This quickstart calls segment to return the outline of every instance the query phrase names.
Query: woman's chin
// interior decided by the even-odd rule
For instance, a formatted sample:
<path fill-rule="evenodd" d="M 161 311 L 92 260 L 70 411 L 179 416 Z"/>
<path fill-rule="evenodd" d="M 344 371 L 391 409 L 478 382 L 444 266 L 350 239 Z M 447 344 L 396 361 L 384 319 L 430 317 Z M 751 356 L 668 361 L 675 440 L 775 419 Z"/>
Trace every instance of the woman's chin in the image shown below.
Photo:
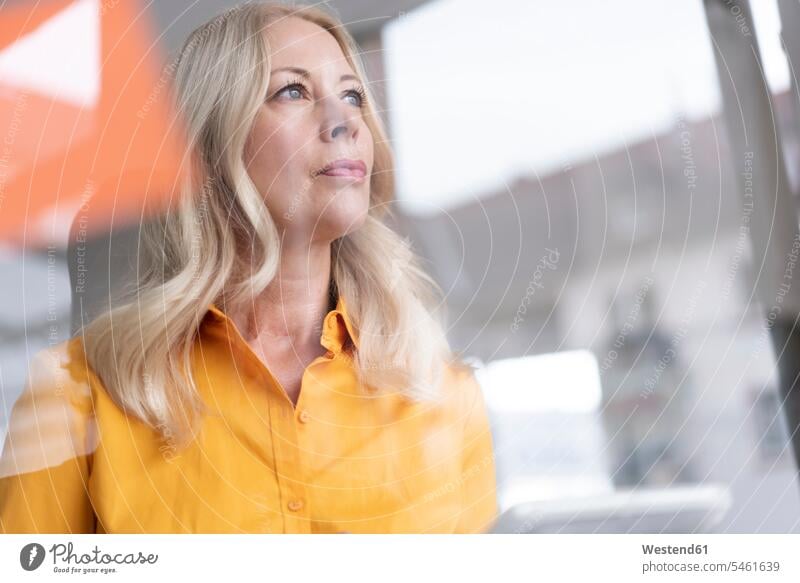
<path fill-rule="evenodd" d="M 359 188 L 345 188 L 339 190 L 327 197 L 323 195 L 315 200 L 325 201 L 319 208 L 317 224 L 317 230 L 336 235 L 335 238 L 345 235 L 359 228 L 364 222 L 368 213 L 369 201 L 369 191 Z"/>
<path fill-rule="evenodd" d="M 360 205 L 347 208 L 343 206 L 335 208 L 329 207 L 320 218 L 315 229 L 316 233 L 329 240 L 334 240 L 351 233 L 355 231 L 363 225 L 367 216 L 367 207 L 363 205 Z"/>

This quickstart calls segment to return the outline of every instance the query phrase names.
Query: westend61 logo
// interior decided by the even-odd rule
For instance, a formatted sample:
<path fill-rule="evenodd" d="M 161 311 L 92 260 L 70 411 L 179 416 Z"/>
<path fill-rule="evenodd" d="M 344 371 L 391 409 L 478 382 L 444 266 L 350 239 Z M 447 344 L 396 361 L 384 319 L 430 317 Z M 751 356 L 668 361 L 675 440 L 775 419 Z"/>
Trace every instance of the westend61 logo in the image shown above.
<path fill-rule="evenodd" d="M 65 544 L 53 544 L 47 552 L 41 544 L 35 543 L 26 544 L 20 551 L 20 563 L 22 568 L 27 571 L 34 571 L 42 565 L 48 553 L 52 558 L 53 572 L 60 573 L 84 574 L 95 573 L 107 574 L 117 572 L 116 567 L 110 565 L 156 564 L 158 557 L 157 553 L 145 555 L 141 552 L 135 553 L 118 553 L 114 554 L 104 553 L 96 546 L 89 553 L 76 554 L 73 550 L 73 542 Z"/>

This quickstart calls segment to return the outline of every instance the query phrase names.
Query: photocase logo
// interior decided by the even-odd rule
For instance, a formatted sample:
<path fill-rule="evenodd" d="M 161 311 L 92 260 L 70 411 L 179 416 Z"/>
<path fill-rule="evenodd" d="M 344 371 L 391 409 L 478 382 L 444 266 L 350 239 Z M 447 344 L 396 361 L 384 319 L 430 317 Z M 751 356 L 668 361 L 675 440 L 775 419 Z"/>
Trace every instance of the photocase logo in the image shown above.
<path fill-rule="evenodd" d="M 43 562 L 45 558 L 45 550 L 43 546 L 37 543 L 29 543 L 23 547 L 20 553 L 20 563 L 23 569 L 27 571 L 32 571 L 38 568 Z"/>

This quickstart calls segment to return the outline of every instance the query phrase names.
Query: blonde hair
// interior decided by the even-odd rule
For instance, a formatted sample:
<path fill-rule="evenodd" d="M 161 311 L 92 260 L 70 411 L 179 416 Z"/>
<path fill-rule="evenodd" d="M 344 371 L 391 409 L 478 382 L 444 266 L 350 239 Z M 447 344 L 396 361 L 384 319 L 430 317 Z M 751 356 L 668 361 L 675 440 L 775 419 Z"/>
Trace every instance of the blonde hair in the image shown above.
<path fill-rule="evenodd" d="M 280 250 L 278 230 L 244 166 L 243 153 L 249 130 L 268 89 L 270 54 L 262 30 L 277 19 L 293 16 L 315 23 L 333 35 L 356 74 L 366 80 L 354 41 L 337 19 L 316 7 L 244 2 L 195 29 L 187 39 L 175 64 L 174 100 L 186 131 L 191 172 L 180 188 L 176 209 L 142 226 L 142 267 L 133 296 L 111 308 L 81 329 L 87 361 L 117 405 L 178 443 L 187 444 L 205 410 L 192 374 L 191 355 L 200 322 L 210 304 L 224 298 L 226 307 L 242 306 L 267 287 L 275 276 Z M 443 327 L 440 290 L 419 264 L 408 243 L 383 223 L 393 197 L 393 158 L 382 123 L 375 110 L 367 84 L 364 118 L 374 138 L 374 160 L 370 186 L 370 210 L 362 227 L 332 243 L 332 284 L 344 300 L 360 340 L 353 361 L 359 382 L 376 390 L 396 392 L 415 399 L 436 397 L 446 362 L 462 366 L 448 346 Z"/>

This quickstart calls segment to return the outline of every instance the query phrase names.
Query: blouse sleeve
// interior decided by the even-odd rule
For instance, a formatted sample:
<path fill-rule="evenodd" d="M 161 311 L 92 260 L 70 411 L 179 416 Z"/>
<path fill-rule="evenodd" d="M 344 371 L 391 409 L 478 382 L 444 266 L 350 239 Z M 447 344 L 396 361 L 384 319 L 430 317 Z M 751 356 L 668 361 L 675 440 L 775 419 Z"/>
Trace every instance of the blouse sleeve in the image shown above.
<path fill-rule="evenodd" d="M 94 513 L 88 493 L 88 479 L 91 469 L 92 453 L 96 445 L 90 388 L 87 380 L 76 374 L 76 366 L 69 360 L 68 342 L 36 353 L 30 364 L 29 373 L 23 392 L 13 406 L 0 462 L 0 533 L 95 533 Z"/>
<path fill-rule="evenodd" d="M 495 460 L 492 437 L 485 403 L 481 389 L 473 374 L 469 372 L 464 391 L 466 409 L 464 414 L 465 422 L 462 449 L 462 474 L 461 478 L 462 500 L 462 510 L 455 533 L 481 533 L 489 530 L 497 517 L 498 511 L 496 492 Z"/>

